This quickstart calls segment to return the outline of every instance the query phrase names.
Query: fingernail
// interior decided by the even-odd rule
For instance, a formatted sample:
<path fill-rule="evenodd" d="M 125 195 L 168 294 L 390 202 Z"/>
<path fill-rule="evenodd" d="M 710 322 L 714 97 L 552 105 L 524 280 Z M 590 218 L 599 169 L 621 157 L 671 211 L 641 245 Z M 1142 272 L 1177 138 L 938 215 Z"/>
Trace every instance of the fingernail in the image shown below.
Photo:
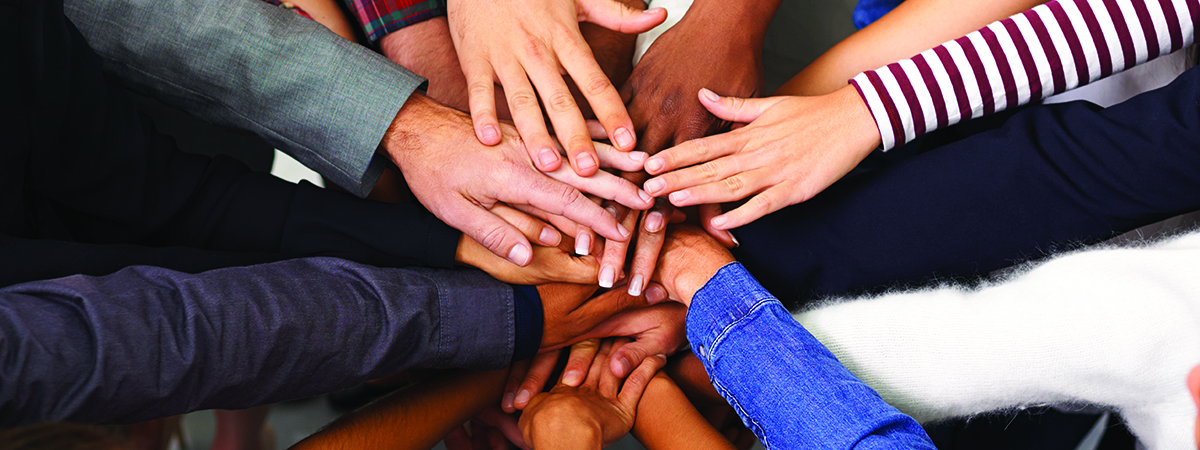
<path fill-rule="evenodd" d="M 727 223 L 728 219 L 724 216 L 717 216 L 711 220 L 711 224 L 715 227 L 720 227 Z M 732 238 L 732 233 L 731 236 Z"/>
<path fill-rule="evenodd" d="M 629 361 L 623 357 L 613 363 L 616 367 L 617 371 L 617 375 L 621 377 L 625 377 L 628 372 L 630 365 Z"/>
<path fill-rule="evenodd" d="M 558 233 L 552 229 L 548 227 L 544 227 L 541 232 L 539 236 L 540 242 L 549 246 L 552 246 L 556 244 L 556 240 Z"/>
<path fill-rule="evenodd" d="M 567 385 L 572 387 L 577 386 L 580 382 L 581 374 L 577 371 L 573 370 L 565 373 L 563 377 L 563 383 Z"/>
<path fill-rule="evenodd" d="M 634 276 L 629 284 L 627 293 L 631 296 L 639 296 L 642 294 L 643 284 L 643 276 L 640 274 L 634 275 Z"/>
<path fill-rule="evenodd" d="M 614 133 L 614 141 L 619 148 L 626 149 L 633 145 L 633 135 L 625 128 L 618 128 Z"/>
<path fill-rule="evenodd" d="M 549 148 L 544 148 L 539 151 L 539 162 L 545 167 L 550 165 L 557 161 L 557 153 L 553 150 Z"/>
<path fill-rule="evenodd" d="M 485 140 L 491 141 L 499 137 L 499 133 L 495 126 L 487 125 L 482 129 L 482 135 Z"/>
<path fill-rule="evenodd" d="M 605 265 L 601 270 L 599 276 L 599 286 L 603 288 L 612 288 L 615 280 L 615 271 L 611 266 Z"/>
<path fill-rule="evenodd" d="M 638 195 L 643 201 L 648 203 L 652 201 L 653 197 L 646 192 L 646 191 L 638 189 Z"/>
<path fill-rule="evenodd" d="M 664 161 L 660 158 L 650 158 L 645 164 L 645 169 L 649 171 L 656 171 L 661 170 L 664 166 Z"/>
<path fill-rule="evenodd" d="M 657 211 L 653 211 L 647 216 L 645 227 L 647 231 L 652 232 L 656 232 L 660 231 L 663 227 L 664 223 L 664 217 L 662 213 Z"/>
<path fill-rule="evenodd" d="M 619 214 L 617 209 L 610 205 L 604 208 L 607 212 L 615 218 L 619 218 L 618 217 Z"/>
<path fill-rule="evenodd" d="M 740 243 L 738 239 L 732 233 L 728 233 L 731 239 L 734 244 L 734 248 L 736 248 L 740 247 Z"/>
<path fill-rule="evenodd" d="M 660 302 L 666 299 L 667 295 L 665 291 L 659 286 L 655 285 L 647 289 L 646 296 L 647 300 L 649 304 L 655 304 Z"/>
<path fill-rule="evenodd" d="M 704 97 L 711 101 L 716 102 L 720 101 L 720 96 L 710 90 L 706 88 L 702 88 L 701 93 Z"/>
<path fill-rule="evenodd" d="M 577 166 L 581 169 L 588 169 L 596 166 L 596 162 L 594 157 L 590 153 L 582 152 L 577 155 L 576 162 L 577 160 Z"/>
<path fill-rule="evenodd" d="M 690 197 L 690 192 L 686 190 L 680 190 L 682 191 L 677 191 L 670 194 L 669 198 L 672 203 L 677 205 L 685 200 Z"/>
<path fill-rule="evenodd" d="M 648 192 L 658 192 L 665 187 L 665 181 L 660 178 L 655 178 L 647 181 L 644 185 L 645 190 Z"/>
<path fill-rule="evenodd" d="M 661 354 L 656 354 L 655 356 L 661 359 L 665 362 L 667 360 L 667 356 L 664 354 L 659 353 Z"/>
<path fill-rule="evenodd" d="M 648 158 L 648 154 L 644 152 L 636 151 L 632 151 L 628 153 L 628 157 L 633 160 L 638 162 L 642 162 Z"/>
<path fill-rule="evenodd" d="M 618 231 L 622 237 L 628 238 L 630 235 L 630 231 L 621 224 L 618 224 L 617 229 L 618 227 Z"/>
<path fill-rule="evenodd" d="M 518 244 L 511 249 L 508 255 L 508 259 L 512 262 L 518 265 L 523 266 L 527 264 L 531 256 L 530 249 L 522 244 Z"/>
<path fill-rule="evenodd" d="M 590 253 L 591 241 L 590 233 L 584 232 L 580 232 L 575 241 L 575 251 L 578 256 L 586 256 Z"/>
<path fill-rule="evenodd" d="M 514 402 L 514 397 L 515 397 L 513 393 L 506 393 L 503 399 L 502 403 L 502 407 L 506 409 L 515 409 Z"/>
<path fill-rule="evenodd" d="M 522 389 L 516 396 L 514 402 L 514 406 L 516 402 L 517 403 L 527 403 L 531 396 L 530 391 Z"/>
<path fill-rule="evenodd" d="M 652 8 L 644 10 L 643 9 L 643 13 L 652 14 L 665 9 L 666 8 L 658 7 L 654 7 L 656 8 Z"/>

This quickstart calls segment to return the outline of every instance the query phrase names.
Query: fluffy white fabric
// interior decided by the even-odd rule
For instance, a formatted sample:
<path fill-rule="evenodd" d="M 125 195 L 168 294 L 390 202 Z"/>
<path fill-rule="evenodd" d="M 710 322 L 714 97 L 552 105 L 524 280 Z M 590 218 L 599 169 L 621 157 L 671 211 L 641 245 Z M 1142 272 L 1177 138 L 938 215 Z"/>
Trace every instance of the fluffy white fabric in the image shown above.
<path fill-rule="evenodd" d="M 661 7 L 667 10 L 668 15 L 666 20 L 662 24 L 644 33 L 639 34 L 636 41 L 633 62 L 635 66 L 653 43 L 659 36 L 679 22 L 690 8 L 694 0 L 650 0 L 647 4 L 647 8 Z"/>
<path fill-rule="evenodd" d="M 1185 384 L 1189 370 L 1200 363 L 1200 233 L 1193 234 L 1139 248 L 1089 250 L 1062 256 L 1001 282 L 973 290 L 941 288 L 826 304 L 794 316 L 859 377 L 876 389 L 888 402 L 922 422 L 1012 408 L 1051 404 L 1092 404 L 1119 411 L 1138 438 L 1150 449 L 1196 449 L 1193 432 L 1197 410 Z"/>

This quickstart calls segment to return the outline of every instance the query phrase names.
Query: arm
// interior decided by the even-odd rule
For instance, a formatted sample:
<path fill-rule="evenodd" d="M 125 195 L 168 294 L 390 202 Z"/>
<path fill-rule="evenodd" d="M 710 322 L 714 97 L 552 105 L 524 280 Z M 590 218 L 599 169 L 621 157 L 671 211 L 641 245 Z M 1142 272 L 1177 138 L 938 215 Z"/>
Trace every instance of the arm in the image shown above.
<path fill-rule="evenodd" d="M 705 420 L 680 389 L 666 374 L 660 372 L 650 382 L 638 405 L 637 416 L 632 431 L 635 437 L 649 450 L 735 450 L 734 446 Z"/>
<path fill-rule="evenodd" d="M 293 446 L 291 450 L 339 450 L 349 448 L 368 450 L 378 449 L 401 450 L 423 450 L 433 448 L 442 438 L 483 409 L 499 399 L 508 370 L 478 372 L 459 370 L 447 371 L 390 394 L 338 419 L 328 426 Z"/>
<path fill-rule="evenodd" d="M 514 353 L 513 320 L 514 304 L 512 289 L 476 271 L 442 271 L 426 269 L 378 269 L 331 258 L 314 258 L 186 275 L 153 267 L 133 267 L 102 278 L 78 276 L 16 285 L 0 290 L 3 372 L 8 388 L 0 394 L 0 417 L 9 425 L 33 421 L 135 422 L 202 409 L 239 409 L 337 390 L 413 367 L 495 369 L 508 366 Z"/>

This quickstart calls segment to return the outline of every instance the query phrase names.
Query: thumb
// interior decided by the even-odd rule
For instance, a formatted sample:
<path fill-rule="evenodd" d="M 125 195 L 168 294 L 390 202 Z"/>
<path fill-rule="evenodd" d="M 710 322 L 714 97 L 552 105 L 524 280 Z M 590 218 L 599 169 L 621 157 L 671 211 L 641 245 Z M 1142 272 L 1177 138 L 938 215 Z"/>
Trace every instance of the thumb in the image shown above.
<path fill-rule="evenodd" d="M 451 214 L 458 217 L 447 217 L 445 221 L 463 232 L 498 256 L 502 257 L 519 266 L 527 266 L 532 260 L 532 248 L 522 232 L 512 225 L 496 215 L 474 205 L 463 207 Z"/>
<path fill-rule="evenodd" d="M 714 115 L 721 119 L 737 123 L 749 123 L 756 119 L 769 108 L 785 98 L 781 96 L 764 98 L 759 99 L 755 98 L 723 97 L 706 88 L 702 88 L 698 94 L 700 102 Z"/>
<path fill-rule="evenodd" d="M 637 10 L 614 0 L 577 0 L 578 20 L 593 23 L 612 30 L 627 34 L 638 34 L 649 30 L 662 23 L 668 17 L 665 8 L 653 8 L 645 10 Z"/>

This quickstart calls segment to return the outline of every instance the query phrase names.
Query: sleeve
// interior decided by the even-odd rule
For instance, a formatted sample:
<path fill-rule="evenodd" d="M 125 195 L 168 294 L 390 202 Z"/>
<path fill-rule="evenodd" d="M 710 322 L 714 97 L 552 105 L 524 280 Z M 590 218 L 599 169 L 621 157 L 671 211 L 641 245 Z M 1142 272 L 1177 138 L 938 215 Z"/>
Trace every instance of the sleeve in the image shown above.
<path fill-rule="evenodd" d="M 371 43 L 375 43 L 384 36 L 392 32 L 437 16 L 443 16 L 447 14 L 447 0 L 342 0 L 357 22 L 363 29 L 365 35 Z"/>
<path fill-rule="evenodd" d="M 826 348 L 792 318 L 788 311 L 738 263 L 730 263 L 718 271 L 694 297 L 688 312 L 687 335 L 693 349 L 709 374 L 714 386 L 767 448 L 882 449 L 934 449 L 933 444 L 917 422 L 884 402 L 876 392 L 849 372 Z"/>
<path fill-rule="evenodd" d="M 513 289 L 475 270 L 379 269 L 331 258 L 312 258 L 188 275 L 152 267 L 132 267 L 102 278 L 79 276 L 16 285 L 0 290 L 0 376 L 6 388 L 0 391 L 0 424 L 6 426 L 43 421 L 68 420 L 89 423 L 131 423 L 205 409 L 240 409 L 334 391 L 411 368 L 463 368 L 492 371 L 509 365 L 513 352 Z"/>
<path fill-rule="evenodd" d="M 251 131 L 348 190 L 362 196 L 370 192 L 386 161 L 373 161 L 375 151 L 403 103 L 425 80 L 363 47 L 342 38 L 310 20 L 259 1 L 215 0 L 202 2 L 134 0 L 66 0 L 65 11 L 103 60 L 106 70 L 120 77 L 127 86 L 209 121 Z"/>
<path fill-rule="evenodd" d="M 1093 82 L 1190 45 L 1194 40 L 1194 21 L 1200 13 L 1200 4 L 1193 0 L 1055 0 L 1003 20 L 905 60 L 857 75 L 851 81 L 869 109 L 879 129 L 885 151 L 904 144 L 930 131 L 1025 104 Z"/>

